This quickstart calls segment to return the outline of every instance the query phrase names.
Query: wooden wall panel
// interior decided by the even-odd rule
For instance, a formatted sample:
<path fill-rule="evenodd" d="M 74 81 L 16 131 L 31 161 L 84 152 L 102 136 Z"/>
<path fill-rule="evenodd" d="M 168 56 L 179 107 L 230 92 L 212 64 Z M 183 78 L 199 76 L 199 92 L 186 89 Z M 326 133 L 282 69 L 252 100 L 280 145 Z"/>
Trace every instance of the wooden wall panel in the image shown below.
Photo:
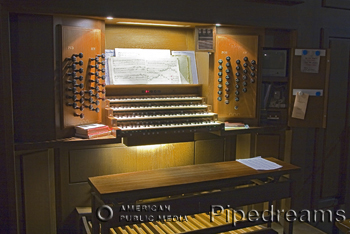
<path fill-rule="evenodd" d="M 74 92 L 66 90 L 73 88 L 73 84 L 67 83 L 67 81 L 72 81 L 73 77 L 69 76 L 73 71 L 73 69 L 69 67 L 73 64 L 71 60 L 68 60 L 72 55 L 81 53 L 84 55 L 82 59 L 76 56 L 77 62 L 82 61 L 83 65 L 77 65 L 76 70 L 83 69 L 82 73 L 77 72 L 77 77 L 82 76 L 83 80 L 82 81 L 76 80 L 78 84 L 83 84 L 84 88 L 77 88 L 77 92 L 84 91 L 91 91 L 95 94 L 97 93 L 89 87 L 97 87 L 94 83 L 89 81 L 97 79 L 96 75 L 90 75 L 89 72 L 98 72 L 101 77 L 102 73 L 97 71 L 97 68 L 90 68 L 89 65 L 96 65 L 96 62 L 91 62 L 90 58 L 94 58 L 102 53 L 101 46 L 101 30 L 97 29 L 85 28 L 81 27 L 61 26 L 62 40 L 62 56 L 61 60 L 62 64 L 61 79 L 62 86 L 61 90 L 62 102 L 62 128 L 69 128 L 73 129 L 74 126 L 85 124 L 95 123 L 101 121 L 100 117 L 98 113 L 87 108 L 83 110 L 75 109 L 67 104 L 73 104 L 74 101 L 66 96 L 73 96 Z M 95 108 L 101 108 L 101 105 L 92 104 L 87 100 L 83 104 L 76 101 L 77 107 L 91 105 Z M 83 98 L 87 99 L 92 97 L 85 93 L 82 95 L 76 95 L 78 99 Z M 75 117 L 74 114 L 83 114 L 84 118 Z M 92 98 L 96 103 L 97 99 Z M 103 82 L 100 78 L 99 82 Z M 103 59 L 99 60 L 103 62 Z M 104 66 L 100 66 L 101 69 Z"/>
<path fill-rule="evenodd" d="M 70 177 L 69 182 L 71 183 L 86 182 L 88 177 L 103 175 L 129 172 L 143 170 L 148 170 L 194 164 L 194 142 L 187 142 L 185 143 L 181 143 L 158 145 L 127 147 L 113 147 L 93 149 L 89 149 L 73 150 L 69 151 L 69 173 Z"/>
<path fill-rule="evenodd" d="M 195 141 L 195 164 L 209 163 L 214 162 L 219 162 L 224 161 L 224 139 L 222 138 L 220 139 L 203 140 Z"/>
<path fill-rule="evenodd" d="M 280 145 L 280 136 L 278 135 L 257 135 L 256 150 L 256 154 L 257 156 L 268 157 L 273 157 L 278 158 L 280 157 L 280 153 L 279 149 Z"/>
<path fill-rule="evenodd" d="M 216 39 L 216 47 L 214 67 L 214 83 L 212 92 L 213 94 L 213 109 L 219 116 L 219 120 L 226 121 L 238 121 L 242 119 L 256 119 L 257 117 L 256 107 L 257 99 L 257 84 L 259 83 L 258 76 L 258 47 L 259 39 L 257 35 L 243 35 L 217 34 Z M 217 94 L 220 90 L 223 94 Z M 245 57 L 248 61 L 243 61 Z M 239 64 L 235 63 L 239 60 Z M 220 65 L 219 61 L 222 61 Z M 243 66 L 245 63 L 246 67 Z M 246 73 L 243 72 L 244 69 Z"/>
<path fill-rule="evenodd" d="M 240 134 L 242 135 L 237 135 L 236 142 L 236 159 L 240 159 L 249 158 L 251 157 L 251 134 Z M 253 156 L 255 156 L 254 154 Z"/>
<path fill-rule="evenodd" d="M 130 26 L 110 25 L 106 25 L 106 49 L 123 48 L 133 48 L 156 49 L 185 50 L 195 50 L 194 35 L 194 28 L 182 28 L 164 27 Z"/>
<path fill-rule="evenodd" d="M 295 49 L 292 52 L 292 69 L 290 91 L 289 115 L 288 126 L 295 127 L 304 127 L 325 128 L 326 126 L 327 113 L 328 95 L 329 70 L 330 66 L 330 51 L 326 50 L 326 56 L 320 56 L 319 69 L 319 73 L 306 73 L 301 71 L 301 65 L 302 57 L 298 55 L 295 55 Z M 323 96 L 309 96 L 307 106 L 306 114 L 304 119 L 291 118 L 291 116 L 295 100 L 295 94 L 293 97 L 293 89 L 316 89 L 323 90 Z"/>
<path fill-rule="evenodd" d="M 77 73 L 77 76 L 83 75 L 84 90 L 88 90 L 94 85 L 89 82 L 90 78 L 96 78 L 87 74 L 89 71 L 94 72 L 94 68 L 88 68 L 89 58 L 94 58 L 97 54 L 101 54 L 105 50 L 104 21 L 100 20 L 74 17 L 62 17 L 56 16 L 52 19 L 54 21 L 52 26 L 55 30 L 55 58 L 57 62 L 55 64 L 56 75 L 55 84 L 55 98 L 56 138 L 62 138 L 74 136 L 74 130 L 73 126 L 86 123 L 97 122 L 101 120 L 101 115 L 89 110 L 89 101 L 85 100 L 85 108 L 82 112 L 78 109 L 74 110 L 72 106 L 66 106 L 66 103 L 72 103 L 72 99 L 66 98 L 66 95 L 72 96 L 72 92 L 65 89 L 67 88 L 71 88 L 72 84 L 66 83 L 66 80 L 71 79 L 66 74 L 67 72 L 71 72 L 71 68 L 68 68 L 69 62 L 65 61 L 65 57 L 70 57 L 74 53 L 78 53 L 83 52 L 84 56 L 81 60 L 78 56 L 77 61 L 82 60 L 84 62 L 83 66 L 77 66 L 77 69 L 82 68 L 84 69 L 83 74 Z M 78 114 L 82 113 L 86 116 L 82 119 L 73 115 L 74 111 Z M 80 95 L 78 93 L 76 98 L 80 99 Z M 90 96 L 85 93 L 85 97 L 87 98 Z M 94 105 L 92 106 L 95 108 L 98 106 Z M 83 90 L 78 88 L 77 91 Z M 90 65 L 94 65 L 93 61 Z M 80 106 L 80 102 L 76 102 Z"/>
<path fill-rule="evenodd" d="M 46 151 L 33 152 L 25 154 L 21 157 L 23 172 L 22 170 L 23 182 L 23 193 L 25 224 L 26 234 L 45 233 L 56 233 L 56 220 L 55 197 L 54 157 L 52 150 L 44 150 Z"/>

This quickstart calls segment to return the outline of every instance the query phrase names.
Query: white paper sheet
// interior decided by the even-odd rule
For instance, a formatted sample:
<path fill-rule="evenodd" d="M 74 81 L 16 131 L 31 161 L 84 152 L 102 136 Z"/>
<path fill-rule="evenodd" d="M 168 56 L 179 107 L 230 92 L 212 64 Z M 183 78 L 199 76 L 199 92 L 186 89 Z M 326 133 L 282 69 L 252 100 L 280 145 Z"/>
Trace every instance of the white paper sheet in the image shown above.
<path fill-rule="evenodd" d="M 171 51 L 172 55 L 186 55 L 190 57 L 191 65 L 192 76 L 193 84 L 198 84 L 198 76 L 196 64 L 195 52 L 193 51 Z"/>
<path fill-rule="evenodd" d="M 109 75 L 110 73 L 109 68 L 110 70 L 109 63 L 109 59 L 110 57 L 114 57 L 115 55 L 115 50 L 106 49 L 105 52 L 105 79 L 106 77 L 105 81 L 106 85 L 110 85 L 111 83 L 110 84 L 110 79 Z"/>
<path fill-rule="evenodd" d="M 243 164 L 256 170 L 271 170 L 281 168 L 282 166 L 280 165 L 265 159 L 260 156 L 257 157 L 244 159 L 241 159 L 235 160 Z"/>
<path fill-rule="evenodd" d="M 109 57 L 110 75 L 109 73 L 110 79 L 110 83 L 115 85 L 118 84 L 147 84 L 146 65 L 146 63 L 144 59 L 136 58 L 129 58 L 111 57 L 110 59 Z"/>
<path fill-rule="evenodd" d="M 117 85 L 122 84 L 180 84 L 181 82 L 178 63 L 177 59 L 173 57 L 163 58 L 146 58 L 148 59 L 137 57 L 112 57 L 109 59 L 110 73 L 110 80 L 111 84 Z"/>
<path fill-rule="evenodd" d="M 178 61 L 176 58 L 172 57 L 168 58 L 154 59 L 147 59 L 146 62 L 147 72 L 147 76 L 148 84 L 180 84 L 181 82 L 179 70 Z"/>

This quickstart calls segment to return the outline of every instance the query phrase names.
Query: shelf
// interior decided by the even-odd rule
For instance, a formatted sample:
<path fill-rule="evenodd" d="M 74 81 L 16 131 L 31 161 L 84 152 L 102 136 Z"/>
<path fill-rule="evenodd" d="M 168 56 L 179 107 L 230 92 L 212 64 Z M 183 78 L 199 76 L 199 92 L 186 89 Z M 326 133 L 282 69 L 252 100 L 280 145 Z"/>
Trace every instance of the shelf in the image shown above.
<path fill-rule="evenodd" d="M 121 138 L 119 137 L 115 137 L 111 135 L 112 136 L 108 136 L 92 139 L 85 139 L 73 137 L 48 141 L 40 142 L 15 143 L 15 150 L 17 151 L 24 150 L 28 150 L 45 149 L 50 148 L 71 147 L 75 147 L 88 146 L 95 145 L 112 144 L 116 144 L 121 143 Z"/>
<path fill-rule="evenodd" d="M 263 133 L 278 132 L 286 130 L 286 127 L 280 126 L 256 126 L 258 127 L 240 128 L 233 128 L 235 127 L 224 128 L 226 129 L 222 131 L 218 131 L 212 132 L 212 133 L 219 136 L 227 136 L 243 134 L 259 133 Z"/>

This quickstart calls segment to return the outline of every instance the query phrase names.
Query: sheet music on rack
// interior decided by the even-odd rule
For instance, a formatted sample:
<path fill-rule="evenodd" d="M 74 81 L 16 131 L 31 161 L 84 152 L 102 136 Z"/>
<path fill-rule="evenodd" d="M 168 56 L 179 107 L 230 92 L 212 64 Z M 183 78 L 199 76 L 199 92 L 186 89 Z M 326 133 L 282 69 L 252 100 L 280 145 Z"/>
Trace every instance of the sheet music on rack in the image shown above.
<path fill-rule="evenodd" d="M 190 57 L 185 55 L 177 56 L 173 56 L 170 54 L 170 50 L 156 49 L 138 49 L 116 48 L 115 51 L 115 57 L 110 57 L 108 60 L 110 84 L 185 84 L 193 83 L 190 61 Z"/>
<path fill-rule="evenodd" d="M 106 77 L 105 81 L 106 85 L 109 85 L 110 84 L 110 80 L 109 78 L 110 70 L 109 72 L 110 67 L 108 63 L 109 63 L 108 61 L 110 57 L 114 57 L 115 55 L 115 50 L 113 49 L 114 50 L 108 49 L 106 49 L 105 52 L 105 77 Z"/>
<path fill-rule="evenodd" d="M 187 66 L 188 70 L 189 69 L 191 70 L 189 71 L 192 82 L 189 83 L 192 84 L 198 84 L 198 76 L 196 63 L 195 52 L 193 51 L 173 51 L 171 52 L 173 56 L 178 56 L 185 57 L 189 60 L 187 65 L 183 65 L 185 66 L 183 67 Z M 181 67 L 180 65 L 180 69 L 181 71 Z"/>
<path fill-rule="evenodd" d="M 181 81 L 182 84 L 192 84 L 193 82 L 192 71 L 191 73 L 190 66 L 190 59 L 188 56 L 184 55 L 173 55 L 173 57 L 177 58 L 179 64 L 179 68 Z"/>

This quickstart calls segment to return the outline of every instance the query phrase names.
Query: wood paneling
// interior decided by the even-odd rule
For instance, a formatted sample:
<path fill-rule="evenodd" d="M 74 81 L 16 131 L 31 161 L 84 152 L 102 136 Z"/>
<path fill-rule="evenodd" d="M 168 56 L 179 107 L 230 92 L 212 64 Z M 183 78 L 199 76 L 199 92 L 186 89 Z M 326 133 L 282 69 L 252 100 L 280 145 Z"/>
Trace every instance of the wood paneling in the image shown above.
<path fill-rule="evenodd" d="M 67 61 L 63 61 L 66 57 L 70 57 L 74 53 L 78 53 L 82 52 L 84 55 L 83 59 L 78 58 L 77 60 L 83 60 L 84 63 L 82 67 L 84 70 L 83 74 L 77 73 L 77 76 L 83 75 L 84 90 L 89 90 L 92 85 L 89 80 L 94 77 L 86 74 L 95 70 L 88 67 L 90 62 L 89 58 L 94 58 L 97 54 L 101 54 L 104 50 L 105 46 L 105 38 L 104 34 L 105 30 L 103 21 L 94 19 L 71 17 L 65 17 L 55 16 L 54 18 L 53 27 L 55 31 L 55 38 L 56 42 L 55 49 L 55 58 L 57 62 L 55 64 L 56 75 L 55 84 L 55 97 L 57 101 L 55 102 L 56 132 L 56 138 L 62 138 L 74 136 L 74 128 L 71 126 L 81 124 L 101 121 L 100 114 L 90 111 L 88 107 L 83 111 L 85 116 L 83 120 L 73 115 L 74 111 L 80 114 L 80 110 L 74 110 L 71 106 L 66 106 L 66 103 L 72 103 L 72 99 L 67 99 L 66 95 L 72 96 L 72 92 L 67 91 L 66 88 L 71 88 L 72 85 L 65 81 L 70 78 L 65 73 L 70 72 Z M 86 100 L 84 104 L 89 107 L 90 103 Z M 89 97 L 86 93 L 84 97 Z M 82 105 L 78 101 L 78 106 Z M 94 62 L 90 64 L 94 66 Z M 76 96 L 80 99 L 80 95 Z"/>
<path fill-rule="evenodd" d="M 25 224 L 26 233 L 30 234 L 41 233 L 56 233 L 55 185 L 53 150 L 48 150 L 46 151 L 41 151 L 29 153 L 22 156 L 22 166 L 23 170 L 22 174 L 23 178 L 23 193 Z"/>
<path fill-rule="evenodd" d="M 245 35 L 217 34 L 216 39 L 216 49 L 214 67 L 214 83 L 212 92 L 213 94 L 213 106 L 214 112 L 219 114 L 219 120 L 226 121 L 236 121 L 242 119 L 253 119 L 257 118 L 256 105 L 258 88 L 257 90 L 258 79 L 258 45 L 259 39 L 257 35 Z M 217 94 L 219 90 L 223 93 L 221 95 Z M 218 69 L 221 64 L 222 70 Z M 218 62 L 221 58 L 222 64 Z M 246 62 L 246 67 L 242 66 Z M 242 72 L 246 68 L 246 73 Z M 227 87 L 230 91 L 225 91 Z M 226 60 L 227 56 L 231 59 Z M 248 60 L 244 61 L 245 56 Z M 235 63 L 239 60 L 240 64 Z M 240 93 L 235 94 L 236 90 Z M 255 64 L 251 62 L 255 60 Z M 254 70 L 250 68 L 254 66 Z M 227 68 L 230 72 L 226 72 Z M 229 76 L 228 80 L 225 76 Z M 247 76 L 244 80 L 243 76 Z M 225 85 L 227 81 L 229 85 Z M 228 93 L 228 97 L 224 96 Z M 217 100 L 221 97 L 221 101 Z M 239 101 L 235 101 L 237 97 Z M 236 66 L 240 67 L 237 70 Z M 221 77 L 221 82 L 218 81 Z M 218 75 L 220 73 L 223 75 Z"/>
<path fill-rule="evenodd" d="M 113 147 L 93 149 L 89 149 L 73 150 L 69 151 L 69 165 L 70 183 L 86 182 L 88 177 L 101 175 L 114 174 L 134 171 L 147 170 L 193 164 L 194 162 L 194 142 L 189 142 L 187 143 L 180 143 L 161 145 L 140 146 L 130 147 Z"/>
<path fill-rule="evenodd" d="M 280 136 L 278 135 L 257 135 L 256 150 L 256 154 L 257 156 L 268 157 L 272 157 L 279 158 L 280 156 Z"/>
<path fill-rule="evenodd" d="M 160 49 L 181 50 L 195 50 L 194 39 L 194 28 L 183 28 L 161 27 L 128 26 L 112 25 L 106 25 L 106 49 L 123 48 L 132 48 L 155 49 Z"/>
<path fill-rule="evenodd" d="M 242 135 L 237 135 L 236 142 L 236 159 L 240 159 L 249 158 L 251 157 L 251 134 L 240 134 Z"/>
<path fill-rule="evenodd" d="M 202 85 L 202 95 L 207 98 L 207 104 L 212 105 L 213 101 L 212 100 L 212 82 L 214 82 L 210 78 L 211 73 L 209 69 L 210 65 L 210 58 L 211 56 L 206 52 L 196 52 L 196 63 L 198 75 L 198 83 Z"/>
<path fill-rule="evenodd" d="M 307 106 L 307 110 L 305 115 L 305 119 L 300 119 L 289 117 L 288 126 L 295 127 L 304 127 L 325 128 L 326 126 L 327 113 L 328 95 L 329 70 L 330 68 L 330 51 L 326 50 L 326 56 L 320 56 L 319 69 L 319 73 L 306 73 L 301 71 L 301 66 L 302 56 L 295 54 L 294 49 L 292 52 L 292 68 L 291 79 L 290 92 L 289 115 L 291 116 L 295 100 L 295 94 L 293 97 L 293 89 L 316 89 L 323 90 L 323 96 L 309 96 Z"/>
<path fill-rule="evenodd" d="M 102 53 L 101 46 L 101 30 L 90 28 L 65 26 L 60 27 L 61 30 L 62 38 L 61 44 L 62 48 L 62 57 L 60 61 L 62 66 L 60 81 L 62 85 L 61 88 L 62 115 L 61 119 L 63 128 L 71 128 L 73 131 L 73 127 L 78 125 L 94 123 L 101 121 L 100 115 L 98 113 L 87 108 L 81 111 L 67 105 L 68 103 L 72 104 L 75 102 L 79 108 L 83 105 L 87 106 L 91 105 L 95 108 L 101 108 L 101 105 L 95 105 L 86 100 L 84 104 L 71 100 L 73 99 L 66 96 L 74 96 L 73 92 L 67 90 L 73 88 L 73 83 L 67 83 L 67 81 L 74 81 L 73 77 L 67 74 L 74 72 L 70 66 L 74 63 L 70 59 L 72 55 L 82 53 L 84 57 L 80 58 L 76 55 L 77 62 L 82 61 L 83 65 L 77 65 L 76 70 L 83 69 L 82 73 L 77 72 L 77 77 L 82 76 L 83 80 L 82 81 L 76 80 L 78 84 L 83 84 L 84 88 L 77 88 L 77 92 L 84 91 L 93 91 L 95 95 L 97 93 L 89 87 L 97 87 L 94 83 L 90 82 L 91 78 L 93 80 L 97 79 L 101 82 L 103 81 L 94 75 L 89 74 L 90 72 L 95 73 L 97 72 L 100 76 L 104 75 L 95 68 L 88 67 L 91 65 L 96 65 L 96 62 L 92 62 L 89 58 L 94 58 Z M 84 93 L 84 95 L 76 95 L 78 99 L 85 97 L 87 99 L 93 97 Z M 74 114 L 82 114 L 85 116 L 81 118 L 74 116 Z M 93 98 L 96 103 L 97 99 Z"/>
<path fill-rule="evenodd" d="M 195 141 L 195 164 L 218 162 L 224 161 L 224 139 L 222 138 L 220 139 L 203 140 Z"/>

